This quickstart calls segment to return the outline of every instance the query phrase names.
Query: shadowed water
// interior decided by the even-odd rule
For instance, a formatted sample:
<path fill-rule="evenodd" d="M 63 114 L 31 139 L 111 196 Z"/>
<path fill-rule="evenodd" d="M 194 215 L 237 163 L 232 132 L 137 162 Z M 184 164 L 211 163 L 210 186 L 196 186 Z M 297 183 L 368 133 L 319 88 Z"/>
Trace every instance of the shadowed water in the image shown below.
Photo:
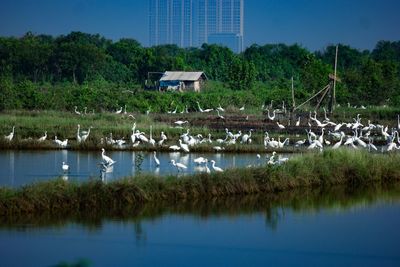
<path fill-rule="evenodd" d="M 309 266 L 400 266 L 400 249 L 398 245 L 400 218 L 400 196 L 398 188 L 391 186 L 384 188 L 380 187 L 351 190 L 347 188 L 335 188 L 328 191 L 308 190 L 273 195 L 201 200 L 194 202 L 170 203 L 154 203 L 132 209 L 122 210 L 114 214 L 97 214 L 83 213 L 58 215 L 50 214 L 28 217 L 0 218 L 0 266 L 51 266 L 64 261 L 72 263 L 84 258 L 94 266 Z"/>
<path fill-rule="evenodd" d="M 255 154 L 233 154 L 213 153 L 209 154 L 203 153 L 199 154 L 195 153 L 188 154 L 176 152 L 172 153 L 157 153 L 157 156 L 160 161 L 160 166 L 157 167 L 153 157 L 153 153 L 143 152 L 111 151 L 105 153 L 109 156 L 116 162 L 110 172 L 101 174 L 99 164 L 102 160 L 101 156 L 101 152 L 85 152 L 61 150 L 54 151 L 0 151 L 0 186 L 17 187 L 35 182 L 53 179 L 60 177 L 74 181 L 87 181 L 89 177 L 103 177 L 104 180 L 110 181 L 124 177 L 134 175 L 140 172 L 161 175 L 178 174 L 177 168 L 170 163 L 172 159 L 187 166 L 186 170 L 180 172 L 180 174 L 189 174 L 205 171 L 205 165 L 199 165 L 192 161 L 201 156 L 216 161 L 216 166 L 223 168 L 223 169 L 265 164 L 268 154 L 263 154 L 259 160 Z M 61 167 L 63 161 L 69 165 L 69 172 L 64 174 Z M 210 162 L 208 165 L 211 171 L 213 171 Z"/>

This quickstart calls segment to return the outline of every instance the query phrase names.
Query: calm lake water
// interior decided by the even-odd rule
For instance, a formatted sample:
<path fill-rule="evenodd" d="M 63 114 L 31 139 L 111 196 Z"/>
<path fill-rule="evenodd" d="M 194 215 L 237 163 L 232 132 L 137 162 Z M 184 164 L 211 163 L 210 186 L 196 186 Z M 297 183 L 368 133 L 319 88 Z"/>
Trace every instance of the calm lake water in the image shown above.
<path fill-rule="evenodd" d="M 82 152 L 62 150 L 57 150 L 53 151 L 0 151 L 0 186 L 17 187 L 35 182 L 54 179 L 61 176 L 69 180 L 82 181 L 87 181 L 89 177 L 95 177 L 100 179 L 100 168 L 99 164 L 102 160 L 101 156 L 101 152 Z M 161 165 L 157 167 L 153 158 L 153 153 L 143 152 L 110 151 L 105 153 L 114 160 L 117 161 L 110 173 L 103 174 L 103 178 L 108 181 L 119 179 L 123 177 L 134 175 L 139 172 L 146 173 L 151 173 L 159 175 L 176 174 L 178 173 L 177 169 L 169 162 L 173 159 L 177 162 L 184 164 L 189 168 L 181 173 L 188 174 L 205 171 L 204 165 L 200 166 L 193 162 L 194 159 L 201 156 L 216 161 L 216 166 L 220 167 L 224 169 L 229 168 L 242 167 L 250 165 L 256 165 L 265 164 L 265 157 L 271 155 L 265 154 L 261 155 L 261 159 L 257 159 L 256 154 L 226 154 L 220 153 L 204 154 L 206 153 L 198 154 L 194 153 L 188 154 L 176 152 L 177 153 L 156 153 Z M 62 162 L 66 162 L 70 168 L 68 173 L 64 174 L 61 168 Z M 213 171 L 210 162 L 208 167 Z"/>
<path fill-rule="evenodd" d="M 177 206 L 145 207 L 124 215 L 98 215 L 88 214 L 72 215 L 66 218 L 40 216 L 39 218 L 1 218 L 0 227 L 0 266 L 53 266 L 62 262 L 75 263 L 84 258 L 93 266 L 400 266 L 400 202 L 398 194 L 376 193 L 362 193 L 348 194 L 345 189 L 338 192 L 316 194 L 305 192 L 295 195 L 281 196 L 272 201 L 261 197 L 253 198 L 238 198 L 225 200 L 190 203 L 182 203 Z"/>

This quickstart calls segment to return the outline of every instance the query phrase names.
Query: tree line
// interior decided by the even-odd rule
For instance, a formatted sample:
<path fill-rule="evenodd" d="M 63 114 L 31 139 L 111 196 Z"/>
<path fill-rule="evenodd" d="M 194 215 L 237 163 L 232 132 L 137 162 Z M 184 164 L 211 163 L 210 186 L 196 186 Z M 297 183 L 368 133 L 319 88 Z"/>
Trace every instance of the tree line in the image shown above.
<path fill-rule="evenodd" d="M 258 96 L 265 91 L 269 98 L 290 100 L 290 78 L 294 77 L 297 98 L 304 99 L 323 88 L 328 82 L 328 75 L 333 72 L 335 53 L 335 45 L 327 46 L 323 51 L 311 52 L 297 44 L 291 45 L 280 44 L 252 45 L 240 54 L 236 54 L 227 48 L 222 46 L 205 44 L 199 48 L 180 48 L 175 45 L 164 45 L 152 47 L 143 47 L 137 40 L 125 38 L 114 42 L 100 35 L 75 32 L 55 37 L 41 34 L 36 35 L 29 32 L 20 38 L 10 37 L 0 37 L 0 91 L 1 108 L 41 108 L 34 100 L 59 88 L 66 91 L 59 97 L 64 97 L 65 107 L 69 102 L 89 101 L 81 98 L 91 97 L 78 92 L 86 86 L 94 90 L 111 86 L 117 95 L 123 89 L 139 93 L 148 77 L 148 72 L 162 72 L 167 70 L 204 71 L 209 79 L 225 89 L 236 92 L 241 91 L 253 92 Z M 400 105 L 400 42 L 379 41 L 372 51 L 361 51 L 347 45 L 339 44 L 338 74 L 342 81 L 338 86 L 337 98 L 339 103 L 386 105 Z M 68 101 L 66 93 L 72 95 Z M 76 93 L 71 88 L 78 88 Z M 262 101 L 270 100 L 265 97 Z"/>

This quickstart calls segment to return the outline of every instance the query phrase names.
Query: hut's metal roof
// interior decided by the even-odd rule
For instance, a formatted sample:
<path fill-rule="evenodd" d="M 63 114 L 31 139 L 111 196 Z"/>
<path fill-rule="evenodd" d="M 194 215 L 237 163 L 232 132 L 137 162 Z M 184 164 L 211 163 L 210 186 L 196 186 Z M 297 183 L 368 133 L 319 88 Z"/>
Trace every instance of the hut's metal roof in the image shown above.
<path fill-rule="evenodd" d="M 161 78 L 160 81 L 198 81 L 203 74 L 206 80 L 207 78 L 204 73 L 205 72 L 192 72 L 172 71 L 166 71 Z"/>

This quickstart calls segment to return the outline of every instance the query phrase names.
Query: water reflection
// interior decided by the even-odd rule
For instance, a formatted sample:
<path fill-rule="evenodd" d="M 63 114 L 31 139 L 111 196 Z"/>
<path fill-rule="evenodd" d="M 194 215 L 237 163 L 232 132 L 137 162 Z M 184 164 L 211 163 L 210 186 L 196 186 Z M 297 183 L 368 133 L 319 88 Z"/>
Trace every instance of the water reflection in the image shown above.
<path fill-rule="evenodd" d="M 9 176 L 11 180 L 11 186 L 14 187 L 15 175 L 14 169 L 15 167 L 15 155 L 14 151 L 10 151 L 9 154 L 9 167 L 10 173 L 9 171 Z"/>
<path fill-rule="evenodd" d="M 41 181 L 54 179 L 63 175 L 62 166 L 62 162 L 66 162 L 69 166 L 68 180 L 72 181 L 83 182 L 88 181 L 88 177 L 94 177 L 103 178 L 100 171 L 99 164 L 102 161 L 100 152 L 82 152 L 63 150 L 55 151 L 0 151 L 0 186 L 16 187 Z M 177 152 L 157 153 L 161 165 L 156 166 L 152 153 L 142 152 L 114 151 L 110 151 L 110 155 L 116 162 L 112 172 L 105 172 L 104 179 L 109 181 L 142 173 L 150 173 L 160 175 L 177 175 L 177 169 L 169 162 L 172 160 L 182 163 L 189 168 L 178 174 L 181 176 L 198 172 L 205 172 L 207 168 L 197 166 L 193 161 L 195 158 L 202 157 L 206 158 L 210 161 L 215 159 L 216 165 L 224 169 L 266 164 L 264 158 L 258 164 L 256 155 L 254 154 L 192 153 L 190 154 Z"/>
<path fill-rule="evenodd" d="M 100 176 L 103 183 L 107 183 L 108 181 L 112 179 L 112 175 L 114 170 L 114 166 L 108 166 L 103 164 L 99 164 L 101 165 L 100 170 Z"/>
<path fill-rule="evenodd" d="M 47 227 L 51 225 L 61 226 L 66 223 L 75 222 L 92 229 L 101 228 L 104 223 L 110 220 L 126 221 L 135 222 L 135 228 L 140 229 L 135 235 L 144 236 L 143 229 L 136 225 L 146 221 L 151 221 L 174 214 L 181 215 L 190 215 L 202 220 L 223 216 L 236 217 L 244 215 L 257 215 L 262 214 L 266 228 L 273 230 L 279 229 L 279 225 L 286 220 L 285 214 L 289 211 L 304 214 L 316 214 L 324 210 L 334 213 L 349 210 L 363 209 L 381 202 L 393 203 L 400 202 L 400 183 L 393 184 L 354 188 L 339 186 L 328 189 L 304 189 L 287 192 L 274 193 L 236 197 L 202 198 L 189 201 L 171 202 L 154 202 L 142 205 L 136 203 L 123 207 L 116 207 L 110 210 L 84 210 L 67 214 L 67 216 L 61 217 L 54 213 L 28 214 L 21 216 L 0 216 L 0 228 L 20 228 L 22 224 L 31 227 Z M 104 178 L 105 183 L 109 179 L 108 175 L 113 172 L 105 173 Z"/>

